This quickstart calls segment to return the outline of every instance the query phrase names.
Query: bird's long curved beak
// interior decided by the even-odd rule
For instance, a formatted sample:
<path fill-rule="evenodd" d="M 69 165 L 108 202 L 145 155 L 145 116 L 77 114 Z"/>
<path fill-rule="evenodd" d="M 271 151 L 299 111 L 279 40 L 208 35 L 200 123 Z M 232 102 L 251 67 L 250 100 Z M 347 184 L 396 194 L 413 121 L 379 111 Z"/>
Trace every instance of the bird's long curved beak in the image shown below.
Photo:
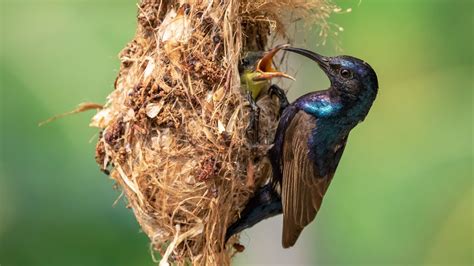
<path fill-rule="evenodd" d="M 296 48 L 287 46 L 282 48 L 284 50 L 296 53 L 304 56 L 318 63 L 319 66 L 327 73 L 328 73 L 329 67 L 329 59 L 326 57 L 308 50 L 301 48 Z"/>
<path fill-rule="evenodd" d="M 256 71 L 261 74 L 254 78 L 254 81 L 265 80 L 269 80 L 273 78 L 281 77 L 286 78 L 293 80 L 295 80 L 293 77 L 277 70 L 272 67 L 273 59 L 273 58 L 276 54 L 278 52 L 286 47 L 289 47 L 289 45 L 279 45 L 266 53 L 258 62 L 256 67 Z"/>

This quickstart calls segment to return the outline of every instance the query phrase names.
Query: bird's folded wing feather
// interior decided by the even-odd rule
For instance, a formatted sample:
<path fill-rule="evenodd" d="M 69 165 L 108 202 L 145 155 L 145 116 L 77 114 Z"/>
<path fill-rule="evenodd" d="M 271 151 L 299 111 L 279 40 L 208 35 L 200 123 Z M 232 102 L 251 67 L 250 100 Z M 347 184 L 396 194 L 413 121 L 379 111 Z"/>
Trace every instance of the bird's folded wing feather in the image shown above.
<path fill-rule="evenodd" d="M 282 192 L 283 214 L 283 228 L 282 245 L 286 248 L 293 246 L 304 227 L 314 219 L 321 205 L 323 197 L 332 178 L 333 172 L 326 176 L 318 176 L 316 165 L 309 157 L 309 149 L 308 142 L 311 137 L 312 132 L 316 125 L 315 118 L 300 110 L 294 117 L 286 131 L 284 144 L 282 161 L 283 169 Z"/>

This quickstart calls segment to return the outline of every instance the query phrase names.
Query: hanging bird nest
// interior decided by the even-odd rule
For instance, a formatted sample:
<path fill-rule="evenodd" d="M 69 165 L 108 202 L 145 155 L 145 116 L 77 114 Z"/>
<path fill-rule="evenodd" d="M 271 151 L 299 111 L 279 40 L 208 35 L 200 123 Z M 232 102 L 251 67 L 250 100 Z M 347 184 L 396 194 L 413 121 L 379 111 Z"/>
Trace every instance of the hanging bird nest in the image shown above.
<path fill-rule="evenodd" d="M 285 26 L 300 18 L 310 18 L 321 26 L 322 32 L 327 32 L 329 25 L 326 20 L 332 12 L 339 11 L 327 0 L 216 0 L 212 1 L 190 0 L 186 1 L 144 0 L 139 3 L 137 33 L 120 54 L 121 66 L 115 84 L 115 90 L 108 96 L 106 106 L 93 117 L 91 125 L 102 129 L 96 148 L 96 159 L 101 168 L 114 179 L 123 192 L 141 227 L 151 240 L 152 247 L 163 257 L 161 263 L 208 265 L 227 265 L 235 251 L 234 244 L 238 242 L 238 235 L 224 243 L 226 228 L 235 221 L 256 187 L 266 180 L 271 173 L 265 154 L 272 142 L 277 123 L 278 100 L 265 95 L 257 101 L 261 109 L 258 146 L 250 141 L 246 134 L 251 110 L 239 82 L 238 64 L 241 56 L 247 51 L 268 49 L 270 37 L 278 35 L 286 41 Z"/>

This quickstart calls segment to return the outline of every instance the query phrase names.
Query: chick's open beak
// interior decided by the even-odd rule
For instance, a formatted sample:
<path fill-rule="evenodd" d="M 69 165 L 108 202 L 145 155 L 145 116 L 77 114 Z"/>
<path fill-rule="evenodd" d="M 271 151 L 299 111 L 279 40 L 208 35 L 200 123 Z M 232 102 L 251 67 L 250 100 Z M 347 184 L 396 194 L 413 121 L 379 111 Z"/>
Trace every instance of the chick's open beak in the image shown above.
<path fill-rule="evenodd" d="M 293 77 L 277 70 L 272 67 L 273 59 L 276 53 L 284 48 L 289 47 L 289 45 L 279 45 L 268 52 L 258 61 L 257 65 L 256 70 L 260 75 L 259 75 L 252 79 L 255 81 L 264 80 L 269 80 L 273 78 L 281 77 L 286 78 L 293 80 L 295 80 Z"/>

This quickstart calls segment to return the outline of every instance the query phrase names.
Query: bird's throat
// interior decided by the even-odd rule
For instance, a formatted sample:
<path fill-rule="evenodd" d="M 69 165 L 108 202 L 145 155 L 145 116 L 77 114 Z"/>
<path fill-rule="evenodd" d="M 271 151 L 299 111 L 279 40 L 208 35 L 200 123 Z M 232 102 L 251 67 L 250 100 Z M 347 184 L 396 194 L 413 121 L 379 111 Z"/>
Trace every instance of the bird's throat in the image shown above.
<path fill-rule="evenodd" d="M 259 80 L 255 81 L 254 78 L 258 76 L 258 73 L 254 72 L 248 72 L 241 75 L 241 84 L 247 91 L 251 92 L 252 96 L 252 97 L 255 101 L 257 98 L 261 93 L 263 91 L 269 88 L 270 84 L 270 80 Z"/>

